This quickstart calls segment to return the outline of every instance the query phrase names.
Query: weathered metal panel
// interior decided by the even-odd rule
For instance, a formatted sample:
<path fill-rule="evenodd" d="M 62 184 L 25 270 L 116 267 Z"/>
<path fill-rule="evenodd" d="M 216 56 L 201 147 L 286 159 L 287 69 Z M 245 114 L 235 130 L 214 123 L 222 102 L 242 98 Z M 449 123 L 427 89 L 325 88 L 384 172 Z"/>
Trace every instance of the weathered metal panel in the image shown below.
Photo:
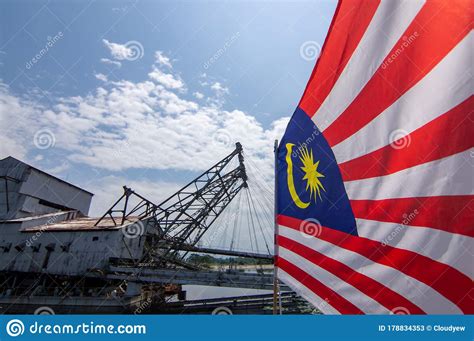
<path fill-rule="evenodd" d="M 80 188 L 28 165 L 12 157 L 9 157 L 4 159 L 0 160 L 0 220 L 11 219 L 28 216 L 48 213 L 61 210 L 67 208 L 80 211 L 82 214 L 87 215 L 93 194 Z"/>
<path fill-rule="evenodd" d="M 85 215 L 88 213 L 92 197 L 92 194 L 64 182 L 34 169 L 29 169 L 30 173 L 26 181 L 23 182 L 20 189 L 20 193 L 44 200 L 56 204 L 80 211 Z"/>
<path fill-rule="evenodd" d="M 109 258 L 115 258 L 136 259 L 142 257 L 144 236 L 139 236 L 130 239 L 120 228 L 106 230 L 93 227 L 94 220 L 87 218 L 88 224 L 86 229 L 77 228 L 70 230 L 55 231 L 53 226 L 66 226 L 71 225 L 77 227 L 77 222 L 84 221 L 81 219 L 61 222 L 69 213 L 63 213 L 31 218 L 27 218 L 0 224 L 0 270 L 31 272 L 39 272 L 46 271 L 51 274 L 72 275 L 81 275 L 92 270 L 105 269 L 108 264 Z M 12 246 L 6 251 L 8 245 Z M 30 232 L 25 232 L 28 228 Z"/>

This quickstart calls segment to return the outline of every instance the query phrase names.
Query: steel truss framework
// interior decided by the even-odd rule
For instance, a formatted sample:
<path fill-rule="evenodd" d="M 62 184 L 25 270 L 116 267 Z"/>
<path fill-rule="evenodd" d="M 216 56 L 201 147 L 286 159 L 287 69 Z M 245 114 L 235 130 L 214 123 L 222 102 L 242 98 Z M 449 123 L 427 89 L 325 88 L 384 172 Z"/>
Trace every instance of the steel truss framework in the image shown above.
<path fill-rule="evenodd" d="M 146 237 L 145 251 L 144 256 L 138 263 L 161 267 L 169 267 L 182 266 L 188 268 L 195 268 L 184 261 L 186 254 L 192 249 L 241 189 L 247 187 L 247 178 L 242 147 L 238 142 L 234 151 L 158 205 L 130 189 L 124 186 L 124 193 L 100 219 L 96 222 L 95 226 L 103 226 L 112 222 L 114 226 L 130 224 L 134 230 L 143 231 Z M 230 163 L 233 159 L 238 159 L 238 166 L 229 170 Z"/>
<path fill-rule="evenodd" d="M 107 269 L 96 269 L 79 276 L 56 275 L 24 272 L 17 273 L 7 272 L 0 273 L 0 295 L 0 313 L 31 313 L 39 307 L 52 306 L 60 313 L 130 313 L 142 308 L 145 301 L 147 313 L 163 312 L 174 313 L 187 311 L 192 313 L 205 312 L 209 304 L 205 299 L 200 301 L 170 304 L 167 299 L 176 295 L 181 302 L 186 292 L 181 290 L 182 285 L 193 284 L 265 289 L 272 288 L 273 275 L 261 272 L 250 274 L 234 271 L 214 271 L 199 269 L 186 261 L 187 252 L 196 252 L 270 260 L 272 255 L 198 247 L 197 243 L 241 190 L 247 187 L 247 176 L 241 143 L 237 143 L 234 151 L 158 205 L 125 186 L 123 194 L 94 225 L 105 229 L 115 227 L 132 230 L 131 234 L 139 231 L 144 248 L 142 256 L 137 259 L 109 258 Z M 255 313 L 270 312 L 270 297 L 234 297 L 232 301 L 237 310 Z M 219 304 L 219 300 L 213 300 L 213 304 Z M 294 305 L 293 297 L 288 301 Z"/>

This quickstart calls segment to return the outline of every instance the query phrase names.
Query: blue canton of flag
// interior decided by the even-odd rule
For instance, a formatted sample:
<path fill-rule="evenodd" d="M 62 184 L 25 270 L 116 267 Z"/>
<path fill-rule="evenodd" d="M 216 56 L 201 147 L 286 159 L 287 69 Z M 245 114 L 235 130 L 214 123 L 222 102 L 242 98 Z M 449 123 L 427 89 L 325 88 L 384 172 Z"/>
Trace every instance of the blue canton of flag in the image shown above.
<path fill-rule="evenodd" d="M 340 171 L 332 151 L 324 137 L 313 122 L 299 107 L 295 112 L 280 143 L 278 150 L 278 214 L 305 220 L 312 219 L 320 225 L 357 236 L 356 224 L 349 200 L 345 190 Z"/>

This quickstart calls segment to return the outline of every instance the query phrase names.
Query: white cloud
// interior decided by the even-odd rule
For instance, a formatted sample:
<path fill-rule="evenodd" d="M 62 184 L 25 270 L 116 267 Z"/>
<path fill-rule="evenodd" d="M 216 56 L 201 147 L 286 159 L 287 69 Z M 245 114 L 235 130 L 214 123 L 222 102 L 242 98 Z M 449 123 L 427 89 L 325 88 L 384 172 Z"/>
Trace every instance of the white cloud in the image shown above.
<path fill-rule="evenodd" d="M 213 90 L 218 94 L 227 94 L 229 93 L 229 89 L 221 84 L 220 82 L 215 82 L 209 87 Z"/>
<path fill-rule="evenodd" d="M 121 62 L 111 60 L 107 58 L 101 58 L 100 61 L 105 64 L 108 64 L 113 65 L 117 67 L 121 67 Z"/>
<path fill-rule="evenodd" d="M 171 59 L 164 55 L 165 54 L 161 51 L 156 51 L 155 54 L 155 61 L 158 65 L 163 66 L 170 68 L 172 68 Z"/>
<path fill-rule="evenodd" d="M 22 160 L 26 157 L 27 151 L 33 144 L 33 135 L 29 135 L 29 130 L 33 127 L 37 126 L 36 122 L 28 122 L 28 118 L 37 116 L 40 117 L 42 109 L 40 106 L 36 106 L 26 99 L 11 94 L 9 87 L 0 81 L 0 159 L 11 155 Z"/>
<path fill-rule="evenodd" d="M 198 99 L 202 99 L 204 98 L 204 94 L 203 94 L 200 92 L 195 92 L 194 91 L 193 96 Z"/>
<path fill-rule="evenodd" d="M 0 159 L 2 159 L 8 156 L 13 156 L 20 159 L 24 159 L 26 154 L 26 150 L 25 146 L 17 145 L 15 139 L 7 136 L 1 135 L 0 136 Z"/>
<path fill-rule="evenodd" d="M 63 161 L 51 168 L 43 168 L 43 170 L 51 174 L 55 175 L 59 175 L 67 170 L 68 170 L 71 168 L 71 164 L 67 161 Z"/>
<path fill-rule="evenodd" d="M 33 136 L 37 130 L 46 127 L 55 135 L 55 147 L 41 152 L 58 155 L 70 161 L 109 171 L 123 171 L 129 169 L 170 169 L 200 171 L 208 168 L 211 163 L 228 154 L 234 147 L 234 143 L 239 141 L 243 144 L 246 155 L 262 170 L 262 176 L 272 176 L 273 141 L 282 135 L 287 119 L 277 120 L 267 130 L 251 115 L 239 110 L 227 111 L 216 105 L 202 104 L 185 99 L 181 91 L 184 87 L 184 83 L 177 74 L 164 73 L 155 66 L 147 79 L 140 82 L 133 82 L 125 80 L 104 83 L 86 95 L 58 98 L 55 104 L 45 107 L 26 96 L 13 96 L 5 85 L 0 86 L 0 137 L 0 151 L 3 155 L 14 154 L 24 157 L 34 149 Z M 215 82 L 216 91 L 224 91 L 222 84 Z"/>
<path fill-rule="evenodd" d="M 116 7 L 112 8 L 112 11 L 115 12 L 125 13 L 128 9 L 128 6 L 123 6 L 125 7 Z"/>
<path fill-rule="evenodd" d="M 101 73 L 97 73 L 99 74 L 95 74 L 96 79 L 100 80 L 104 82 L 107 82 L 108 79 L 106 75 Z"/>
<path fill-rule="evenodd" d="M 110 42 L 106 39 L 101 40 L 109 50 L 113 58 L 117 60 L 124 60 L 130 57 L 133 53 L 133 51 L 128 47 L 122 44 L 114 43 Z"/>
<path fill-rule="evenodd" d="M 289 118 L 277 119 L 267 129 L 252 115 L 240 110 L 226 110 L 215 102 L 224 104 L 222 94 L 229 90 L 218 82 L 210 82 L 208 86 L 214 87 L 215 95 L 203 104 L 190 100 L 183 91 L 185 84 L 175 72 L 165 73 L 159 70 L 155 64 L 147 78 L 137 82 L 125 80 L 104 82 L 85 95 L 55 98 L 52 104 L 44 105 L 33 97 L 34 89 L 23 96 L 14 95 L 10 89 L 0 81 L 0 157 L 12 155 L 36 166 L 60 175 L 83 171 L 85 165 L 88 172 L 97 174 L 79 182 L 71 181 L 95 193 L 90 216 L 101 216 L 122 193 L 122 185 L 126 185 L 157 204 L 181 187 L 180 180 L 168 182 L 135 176 L 149 171 L 162 170 L 201 172 L 231 152 L 238 141 L 243 145 L 249 180 L 249 188 L 262 205 L 271 204 L 273 176 L 273 145 L 275 138 L 281 138 Z M 43 150 L 36 149 L 33 141 L 36 131 L 47 128 L 55 137 L 54 147 Z M 248 249 L 250 234 L 243 233 L 241 240 L 242 249 Z M 223 220 L 213 225 L 217 229 L 222 229 L 228 221 Z M 261 186 L 262 180 L 266 185 L 265 193 L 258 192 L 257 182 Z M 209 244 L 216 244 L 219 240 L 210 232 Z M 251 224 L 245 220 L 246 213 L 239 218 L 243 227 Z M 194 97 L 199 98 L 201 93 L 193 92 Z"/>
<path fill-rule="evenodd" d="M 160 70 L 159 69 L 154 67 L 153 71 L 148 74 L 149 77 L 159 83 L 163 84 L 166 88 L 173 89 L 180 89 L 184 88 L 184 82 L 176 75 L 165 73 Z"/>
<path fill-rule="evenodd" d="M 181 188 L 182 184 L 174 182 L 169 182 L 131 179 L 123 176 L 108 175 L 103 177 L 97 178 L 87 184 L 87 189 L 93 192 L 94 196 L 91 205 L 89 216 L 101 216 L 106 212 L 123 193 L 122 185 L 127 184 L 127 186 L 154 203 L 158 204 Z"/>

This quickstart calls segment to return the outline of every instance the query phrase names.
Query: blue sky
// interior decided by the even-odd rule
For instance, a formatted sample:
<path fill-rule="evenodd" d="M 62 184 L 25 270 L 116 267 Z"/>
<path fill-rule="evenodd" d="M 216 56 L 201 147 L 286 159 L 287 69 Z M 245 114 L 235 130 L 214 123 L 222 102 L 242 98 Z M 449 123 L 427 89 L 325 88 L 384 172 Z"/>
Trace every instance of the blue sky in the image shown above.
<path fill-rule="evenodd" d="M 335 8 L 335 0 L 282 2 L 260 1 L 255 2 L 233 1 L 194 2 L 150 1 L 2 1 L 0 15 L 0 118 L 1 122 L 0 157 L 12 155 L 97 193 L 92 214 L 99 214 L 121 190 L 120 186 L 126 183 L 158 200 L 232 150 L 234 141 L 241 140 L 248 155 L 265 175 L 271 175 L 271 155 L 273 140 L 281 134 L 301 95 L 315 62 L 314 55 L 307 55 L 305 47 L 318 49 L 322 45 Z"/>

